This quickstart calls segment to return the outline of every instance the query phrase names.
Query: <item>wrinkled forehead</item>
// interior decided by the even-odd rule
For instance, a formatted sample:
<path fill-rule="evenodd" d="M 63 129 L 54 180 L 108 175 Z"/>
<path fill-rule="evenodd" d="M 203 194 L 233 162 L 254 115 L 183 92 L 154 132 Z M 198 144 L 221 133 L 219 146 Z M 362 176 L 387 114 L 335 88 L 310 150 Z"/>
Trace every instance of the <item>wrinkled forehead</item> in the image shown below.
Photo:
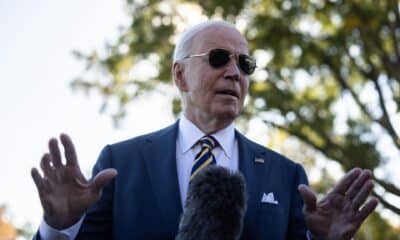
<path fill-rule="evenodd" d="M 229 50 L 236 53 L 244 54 L 248 54 L 248 44 L 247 40 L 243 37 L 239 31 L 234 28 L 225 26 L 220 26 L 211 26 L 199 32 L 193 37 L 191 45 L 191 50 L 193 54 L 207 52 L 212 49 L 221 48 Z"/>

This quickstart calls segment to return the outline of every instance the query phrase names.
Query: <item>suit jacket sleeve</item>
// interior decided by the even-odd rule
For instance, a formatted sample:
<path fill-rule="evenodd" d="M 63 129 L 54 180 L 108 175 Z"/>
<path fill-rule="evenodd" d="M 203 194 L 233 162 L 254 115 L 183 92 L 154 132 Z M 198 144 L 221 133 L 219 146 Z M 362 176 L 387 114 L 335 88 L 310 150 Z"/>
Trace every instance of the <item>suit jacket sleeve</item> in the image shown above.
<path fill-rule="evenodd" d="M 101 240 L 112 239 L 112 235 L 113 223 L 112 218 L 113 210 L 113 206 L 114 180 L 113 180 L 104 187 L 99 201 L 87 211 L 83 222 L 77 237 L 76 240 L 83 240 L 96 239 Z M 92 177 L 96 176 L 97 173 L 104 169 L 113 167 L 112 158 L 112 154 L 111 147 L 107 145 L 102 151 L 92 171 Z"/>
<path fill-rule="evenodd" d="M 295 174 L 294 181 L 292 185 L 293 197 L 291 201 L 291 206 L 289 214 L 290 215 L 289 219 L 288 232 L 287 239 L 307 239 L 306 235 L 307 229 L 304 218 L 303 211 L 303 207 L 304 203 L 299 192 L 297 188 L 298 188 L 299 184 L 304 184 L 308 185 L 308 182 L 306 174 L 302 166 L 296 163 L 296 169 Z"/>

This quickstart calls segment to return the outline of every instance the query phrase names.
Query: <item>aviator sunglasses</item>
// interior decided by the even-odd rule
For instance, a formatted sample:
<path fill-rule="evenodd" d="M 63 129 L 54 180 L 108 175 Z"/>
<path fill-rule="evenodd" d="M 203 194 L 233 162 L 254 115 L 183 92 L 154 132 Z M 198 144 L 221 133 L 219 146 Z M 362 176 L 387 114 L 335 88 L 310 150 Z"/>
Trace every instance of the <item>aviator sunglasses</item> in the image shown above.
<path fill-rule="evenodd" d="M 211 50 L 207 53 L 196 54 L 190 55 L 184 58 L 185 59 L 195 57 L 207 56 L 208 54 L 208 60 L 210 65 L 214 68 L 219 68 L 225 66 L 230 60 L 233 56 L 236 60 L 240 69 L 246 74 L 249 75 L 253 73 L 256 67 L 256 60 L 252 57 L 245 54 L 236 54 L 224 49 L 222 49 L 216 48 L 218 49 L 213 49 Z"/>

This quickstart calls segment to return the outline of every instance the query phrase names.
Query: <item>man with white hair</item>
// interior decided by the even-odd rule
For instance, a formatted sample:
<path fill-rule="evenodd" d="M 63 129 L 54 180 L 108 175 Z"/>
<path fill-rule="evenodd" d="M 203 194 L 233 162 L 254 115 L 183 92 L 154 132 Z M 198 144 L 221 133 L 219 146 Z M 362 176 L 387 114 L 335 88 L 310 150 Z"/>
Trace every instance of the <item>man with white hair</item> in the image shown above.
<path fill-rule="evenodd" d="M 175 49 L 172 70 L 174 81 L 181 94 L 183 106 L 183 113 L 177 122 L 168 127 L 152 133 L 107 146 L 102 151 L 93 169 L 93 179 L 88 181 L 82 176 L 71 139 L 63 133 L 60 138 L 65 150 L 66 164 L 62 162 L 57 140 L 53 138 L 49 142 L 49 153 L 44 154 L 40 165 L 44 174 L 42 177 L 36 169 L 32 169 L 32 176 L 37 187 L 44 212 L 44 218 L 35 239 L 175 239 L 190 180 L 203 169 L 209 165 L 215 164 L 243 174 L 246 180 L 248 200 L 241 239 L 350 239 L 365 219 L 376 208 L 377 200 L 366 200 L 372 189 L 371 172 L 367 170 L 355 169 L 346 174 L 336 187 L 318 203 L 316 196 L 308 186 L 304 169 L 298 164 L 246 138 L 234 128 L 233 121 L 241 112 L 249 85 L 249 75 L 254 72 L 257 63 L 249 54 L 248 43 L 232 24 L 220 21 L 208 21 L 191 28 L 183 34 Z"/>

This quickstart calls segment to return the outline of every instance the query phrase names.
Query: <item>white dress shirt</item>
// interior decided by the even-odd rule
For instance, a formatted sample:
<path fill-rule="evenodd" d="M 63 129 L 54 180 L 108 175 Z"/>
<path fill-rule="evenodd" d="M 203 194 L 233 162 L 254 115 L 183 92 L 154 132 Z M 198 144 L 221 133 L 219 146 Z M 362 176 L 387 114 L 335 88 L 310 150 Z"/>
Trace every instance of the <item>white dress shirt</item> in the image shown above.
<path fill-rule="evenodd" d="M 183 115 L 182 115 L 179 122 L 178 132 L 178 136 L 176 140 L 176 162 L 179 186 L 181 200 L 182 206 L 184 206 L 188 188 L 192 164 L 197 153 L 200 151 L 201 147 L 195 143 L 205 135 L 202 131 Z M 218 141 L 219 146 L 213 149 L 212 152 L 215 157 L 217 165 L 219 165 L 234 171 L 238 171 L 238 148 L 237 141 L 235 137 L 235 130 L 232 122 L 229 126 L 211 135 Z M 81 226 L 84 216 L 77 223 L 67 229 L 57 230 L 48 225 L 43 219 L 39 227 L 39 232 L 41 239 L 45 240 L 60 239 L 73 240 L 77 235 Z"/>
<path fill-rule="evenodd" d="M 206 135 L 195 125 L 184 116 L 182 115 L 179 122 L 179 127 L 176 148 L 177 172 L 182 206 L 184 206 L 187 193 L 192 165 L 196 155 L 201 149 L 200 145 L 195 143 L 200 139 Z M 238 152 L 237 141 L 235 137 L 235 132 L 233 124 L 230 125 L 212 135 L 218 142 L 219 146 L 213 149 L 212 152 L 215 157 L 217 165 L 222 166 L 233 171 L 238 171 Z"/>

